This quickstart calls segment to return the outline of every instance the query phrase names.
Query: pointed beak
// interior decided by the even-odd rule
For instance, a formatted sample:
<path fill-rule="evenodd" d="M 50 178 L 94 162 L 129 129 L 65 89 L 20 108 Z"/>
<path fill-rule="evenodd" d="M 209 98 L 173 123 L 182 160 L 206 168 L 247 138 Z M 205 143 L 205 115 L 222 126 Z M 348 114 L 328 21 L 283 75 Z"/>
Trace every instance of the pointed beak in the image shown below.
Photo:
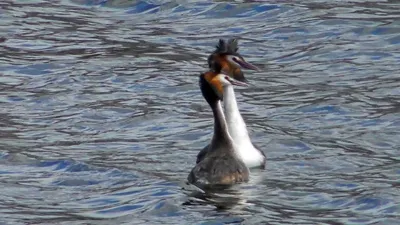
<path fill-rule="evenodd" d="M 246 77 L 244 77 L 243 73 L 239 73 L 241 74 L 235 74 L 231 77 L 234 79 L 241 82 L 248 83 L 249 83 Z"/>
<path fill-rule="evenodd" d="M 254 65 L 243 60 L 243 61 L 241 60 L 237 62 L 239 63 L 238 64 L 243 68 L 252 70 L 259 71 L 259 68 Z"/>
<path fill-rule="evenodd" d="M 234 85 L 241 86 L 250 86 L 250 85 L 244 82 L 240 81 L 237 80 L 231 77 L 228 77 L 229 82 Z"/>

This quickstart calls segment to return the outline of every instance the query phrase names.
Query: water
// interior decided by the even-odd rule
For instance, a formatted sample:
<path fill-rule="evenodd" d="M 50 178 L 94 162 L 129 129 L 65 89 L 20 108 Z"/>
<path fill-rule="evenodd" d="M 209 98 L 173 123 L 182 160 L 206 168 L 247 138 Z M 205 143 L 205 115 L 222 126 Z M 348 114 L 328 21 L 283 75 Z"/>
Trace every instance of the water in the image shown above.
<path fill-rule="evenodd" d="M 2 0 L 1 5 L 0 112 L 0 222 L 6 224 L 305 224 L 397 224 L 400 218 L 400 75 L 400 5 L 394 1 L 306 1 L 158 1 L 106 1 L 84 0 L 62 1 L 18 1 Z M 210 141 L 212 130 L 211 113 L 198 88 L 198 74 L 206 69 L 206 59 L 220 37 L 240 37 L 240 51 L 246 59 L 263 69 L 259 72 L 246 71 L 246 75 L 255 87 L 236 90 L 240 108 L 249 128 L 253 140 L 268 156 L 266 171 L 252 171 L 250 183 L 236 186 L 229 192 L 203 200 L 189 195 L 180 187 L 195 162 L 196 153 Z"/>

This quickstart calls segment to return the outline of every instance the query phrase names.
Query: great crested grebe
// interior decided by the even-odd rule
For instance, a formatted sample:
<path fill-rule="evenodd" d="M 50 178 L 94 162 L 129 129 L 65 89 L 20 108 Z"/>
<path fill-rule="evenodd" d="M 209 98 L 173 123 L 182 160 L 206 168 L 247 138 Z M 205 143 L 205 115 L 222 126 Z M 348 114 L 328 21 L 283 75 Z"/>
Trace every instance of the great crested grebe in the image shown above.
<path fill-rule="evenodd" d="M 203 187 L 225 185 L 231 185 L 237 183 L 249 181 L 249 170 L 241 158 L 237 156 L 238 150 L 229 133 L 222 108 L 219 103 L 222 96 L 229 93 L 229 88 L 233 85 L 242 85 L 247 86 L 247 84 L 236 80 L 222 73 L 217 73 L 210 71 L 200 75 L 199 85 L 204 98 L 206 99 L 212 110 L 214 118 L 214 135 L 209 146 L 209 152 L 203 158 L 191 171 L 188 177 L 188 182 L 199 187 Z"/>
<path fill-rule="evenodd" d="M 220 39 L 218 43 L 214 52 L 210 54 L 207 61 L 210 69 L 215 71 L 216 67 L 228 75 L 239 81 L 246 82 L 246 79 L 241 69 L 242 68 L 253 70 L 258 70 L 257 67 L 245 61 L 243 57 L 238 53 L 238 39 L 230 39 L 227 41 Z"/>
<path fill-rule="evenodd" d="M 249 136 L 246 125 L 239 111 L 234 92 L 233 87 L 229 85 L 226 95 L 223 100 L 228 131 L 234 142 L 238 146 L 237 150 L 237 154 L 249 168 L 264 168 L 266 159 L 265 154 L 253 145 Z M 216 50 L 208 57 L 208 63 L 211 69 L 217 73 L 222 72 L 232 77 L 237 80 L 246 82 L 246 79 L 241 69 L 241 68 L 245 68 L 254 70 L 258 70 L 258 68 L 244 60 L 242 56 L 237 52 L 238 48 L 237 45 L 238 43 L 236 39 L 231 39 L 226 42 L 220 38 L 219 44 L 216 46 Z M 210 145 L 207 145 L 198 153 L 196 163 L 199 163 L 210 151 Z"/>

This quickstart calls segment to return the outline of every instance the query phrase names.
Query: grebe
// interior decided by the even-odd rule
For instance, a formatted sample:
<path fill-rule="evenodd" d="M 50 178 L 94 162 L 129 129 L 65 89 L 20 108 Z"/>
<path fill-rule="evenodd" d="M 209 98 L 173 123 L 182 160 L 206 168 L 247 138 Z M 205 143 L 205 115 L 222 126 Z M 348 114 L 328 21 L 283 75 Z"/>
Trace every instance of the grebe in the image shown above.
<path fill-rule="evenodd" d="M 249 168 L 264 168 L 266 159 L 264 152 L 256 148 L 253 144 L 248 134 L 247 128 L 238 108 L 233 88 L 234 87 L 228 86 L 227 94 L 223 100 L 225 111 L 225 115 L 229 134 L 230 134 L 235 144 L 238 146 L 237 150 L 237 154 Z M 220 38 L 219 44 L 216 46 L 216 50 L 209 56 L 208 61 L 209 67 L 216 72 L 222 72 L 231 76 L 237 80 L 246 82 L 246 78 L 240 68 L 245 68 L 254 70 L 258 70 L 258 68 L 244 60 L 237 51 L 238 49 L 237 45 L 238 43 L 236 39 L 231 39 L 226 42 Z M 210 150 L 210 145 L 207 145 L 198 153 L 196 163 L 200 163 Z"/>
<path fill-rule="evenodd" d="M 242 68 L 253 70 L 258 70 L 257 67 L 247 62 L 238 52 L 238 39 L 230 39 L 227 41 L 220 39 L 218 43 L 214 52 L 210 54 L 207 61 L 210 69 L 216 72 L 220 71 L 215 71 L 216 67 L 218 68 L 226 74 L 230 76 L 239 81 L 246 82 L 246 79 L 241 69 Z"/>
<path fill-rule="evenodd" d="M 188 182 L 199 187 L 210 187 L 230 185 L 242 182 L 247 182 L 249 178 L 249 170 L 241 159 L 237 155 L 238 150 L 229 133 L 220 102 L 220 97 L 229 92 L 229 87 L 233 85 L 243 85 L 247 86 L 247 84 L 233 79 L 226 75 L 210 71 L 200 75 L 199 83 L 203 96 L 211 107 L 214 117 L 214 135 L 209 146 L 209 152 L 203 158 L 191 171 L 188 177 Z"/>

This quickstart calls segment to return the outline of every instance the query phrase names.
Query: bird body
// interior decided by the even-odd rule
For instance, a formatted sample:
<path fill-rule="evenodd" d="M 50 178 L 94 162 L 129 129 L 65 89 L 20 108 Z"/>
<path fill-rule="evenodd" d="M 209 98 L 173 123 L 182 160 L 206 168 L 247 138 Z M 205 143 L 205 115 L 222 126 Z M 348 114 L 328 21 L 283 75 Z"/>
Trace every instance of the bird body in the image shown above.
<path fill-rule="evenodd" d="M 249 170 L 241 159 L 237 154 L 238 150 L 236 145 L 233 141 L 227 129 L 225 118 L 218 95 L 227 91 L 227 87 L 232 84 L 230 83 L 245 84 L 234 80 L 223 74 L 218 74 L 211 72 L 200 75 L 200 87 L 203 95 L 209 104 L 213 112 L 214 120 L 214 135 L 209 146 L 209 151 L 199 163 L 197 163 L 188 176 L 188 181 L 196 186 L 203 187 L 218 185 L 230 185 L 241 182 L 247 182 L 249 178 Z"/>
<path fill-rule="evenodd" d="M 237 154 L 249 168 L 264 168 L 266 159 L 265 154 L 254 146 L 248 133 L 246 125 L 240 113 L 237 103 L 233 87 L 232 85 L 227 86 L 227 92 L 220 96 L 223 101 L 225 112 L 224 116 L 225 116 L 229 133 L 234 142 L 237 146 Z M 221 39 L 216 47 L 216 49 L 208 58 L 208 63 L 211 70 L 217 73 L 223 73 L 239 81 L 245 82 L 247 81 L 241 69 L 242 68 L 257 70 L 258 68 L 244 60 L 242 56 L 238 52 L 237 39 L 229 39 L 227 42 Z M 196 163 L 199 163 L 211 150 L 209 144 L 198 153 Z M 222 104 L 219 101 L 218 104 Z"/>

